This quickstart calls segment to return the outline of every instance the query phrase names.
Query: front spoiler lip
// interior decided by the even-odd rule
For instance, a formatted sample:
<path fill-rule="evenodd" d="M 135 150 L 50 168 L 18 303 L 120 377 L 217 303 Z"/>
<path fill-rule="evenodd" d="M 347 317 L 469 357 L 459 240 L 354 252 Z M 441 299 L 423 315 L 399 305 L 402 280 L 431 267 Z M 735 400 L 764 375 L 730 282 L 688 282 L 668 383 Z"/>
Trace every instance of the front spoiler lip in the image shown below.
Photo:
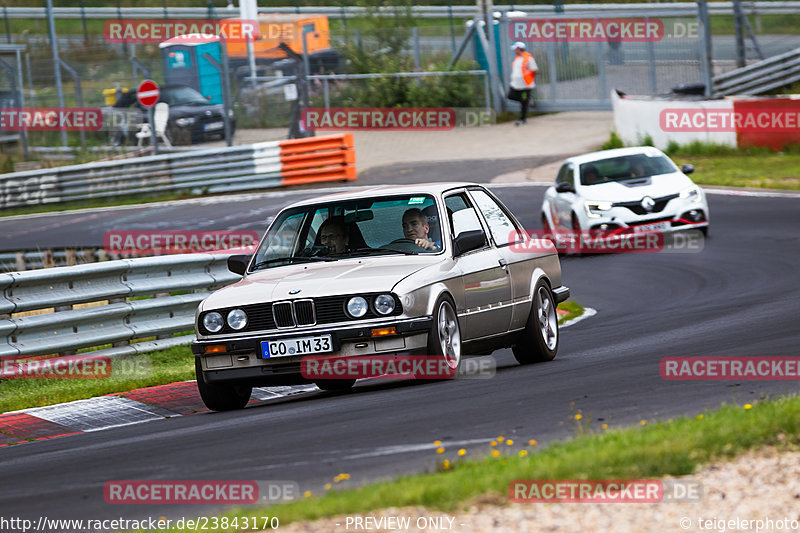
<path fill-rule="evenodd" d="M 382 321 L 384 322 L 355 326 L 351 325 L 325 328 L 284 331 L 273 333 L 265 332 L 244 337 L 198 340 L 192 343 L 191 348 L 194 356 L 205 356 L 204 347 L 208 345 L 226 344 L 226 351 L 217 354 L 230 354 L 256 352 L 261 353 L 261 341 L 268 339 L 293 338 L 301 336 L 310 336 L 331 334 L 334 342 L 334 350 L 340 349 L 341 342 L 345 340 L 372 339 L 371 330 L 376 328 L 395 327 L 398 335 L 430 330 L 433 320 L 432 316 L 426 316 L 411 319 Z"/>
<path fill-rule="evenodd" d="M 570 296 L 570 289 L 565 286 L 560 286 L 553 289 L 552 292 L 557 304 L 561 303 L 567 300 Z"/>

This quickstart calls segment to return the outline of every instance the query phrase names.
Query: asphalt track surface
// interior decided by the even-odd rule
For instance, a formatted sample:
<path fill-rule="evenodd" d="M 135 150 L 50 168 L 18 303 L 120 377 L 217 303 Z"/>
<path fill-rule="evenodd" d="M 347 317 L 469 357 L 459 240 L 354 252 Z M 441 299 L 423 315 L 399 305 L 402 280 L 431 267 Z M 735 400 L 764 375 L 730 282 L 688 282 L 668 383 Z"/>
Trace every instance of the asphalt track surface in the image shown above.
<path fill-rule="evenodd" d="M 456 449 L 466 447 L 469 456 L 486 453 L 488 441 L 502 434 L 521 443 L 533 438 L 543 445 L 576 435 L 574 416 L 578 408 L 595 429 L 605 422 L 612 428 L 683 415 L 694 415 L 726 403 L 740 404 L 798 390 L 794 381 L 664 381 L 659 374 L 659 360 L 666 356 L 800 356 L 800 286 L 796 272 L 800 259 L 800 210 L 796 199 L 708 195 L 712 217 L 711 235 L 700 254 L 620 254 L 562 258 L 564 281 L 580 304 L 597 309 L 597 315 L 561 331 L 559 356 L 552 362 L 520 368 L 508 350 L 495 352 L 499 370 L 493 379 L 360 384 L 350 394 L 312 393 L 263 403 L 234 413 L 204 413 L 8 447 L 0 449 L 0 507 L 4 516 L 98 518 L 188 517 L 214 513 L 220 509 L 194 505 L 108 505 L 103 498 L 103 485 L 110 480 L 201 479 L 293 480 L 317 494 L 339 473 L 350 473 L 349 486 L 435 468 L 437 457 L 432 442 L 441 440 L 452 458 Z M 527 227 L 536 228 L 544 188 L 499 186 L 493 189 Z M 226 207 L 230 213 L 250 208 L 238 205 Z"/>

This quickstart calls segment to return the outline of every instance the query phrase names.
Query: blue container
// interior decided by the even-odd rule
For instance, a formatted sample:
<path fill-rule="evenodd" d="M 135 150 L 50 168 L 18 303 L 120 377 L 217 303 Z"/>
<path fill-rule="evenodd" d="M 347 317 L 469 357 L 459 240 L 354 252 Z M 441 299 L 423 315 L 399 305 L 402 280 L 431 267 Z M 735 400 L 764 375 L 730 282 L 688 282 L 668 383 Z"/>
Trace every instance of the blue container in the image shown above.
<path fill-rule="evenodd" d="M 495 20 L 493 24 L 494 28 L 494 38 L 496 62 L 500 79 L 504 79 L 503 66 L 503 61 L 500 36 L 500 26 L 499 21 Z M 477 31 L 481 31 L 483 27 L 479 26 L 476 30 L 476 34 L 474 36 L 475 57 L 481 68 L 489 72 L 489 66 L 487 57 L 480 43 L 480 40 Z"/>
<path fill-rule="evenodd" d="M 166 41 L 160 44 L 165 84 L 174 84 L 185 85 L 195 89 L 214 104 L 222 104 L 223 100 L 222 79 L 221 74 L 206 56 L 206 54 L 221 64 L 222 60 L 222 52 L 219 38 L 213 35 L 201 36 L 193 33 L 193 38 L 189 40 L 184 36 Z"/>

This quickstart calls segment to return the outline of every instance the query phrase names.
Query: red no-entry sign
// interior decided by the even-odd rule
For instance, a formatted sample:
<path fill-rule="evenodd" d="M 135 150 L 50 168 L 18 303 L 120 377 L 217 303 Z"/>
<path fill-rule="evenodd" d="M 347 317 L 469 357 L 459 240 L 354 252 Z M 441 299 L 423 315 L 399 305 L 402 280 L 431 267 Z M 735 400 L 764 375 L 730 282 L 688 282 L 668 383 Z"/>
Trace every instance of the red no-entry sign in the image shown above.
<path fill-rule="evenodd" d="M 141 105 L 148 108 L 154 105 L 158 100 L 160 94 L 158 86 L 153 80 L 144 80 L 139 86 L 137 92 L 137 98 Z"/>

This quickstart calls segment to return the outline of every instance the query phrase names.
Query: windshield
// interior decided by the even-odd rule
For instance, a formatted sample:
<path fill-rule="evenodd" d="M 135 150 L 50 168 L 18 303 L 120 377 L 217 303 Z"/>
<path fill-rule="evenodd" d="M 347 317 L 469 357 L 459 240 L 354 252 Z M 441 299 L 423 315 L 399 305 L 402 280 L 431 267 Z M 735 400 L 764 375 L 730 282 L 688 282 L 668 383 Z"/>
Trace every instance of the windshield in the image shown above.
<path fill-rule="evenodd" d="M 204 98 L 199 92 L 189 87 L 172 87 L 162 89 L 161 100 L 171 106 L 184 105 L 208 105 L 209 101 Z"/>
<path fill-rule="evenodd" d="M 442 249 L 441 234 L 438 213 L 434 198 L 428 195 L 409 195 L 345 201 L 300 207 L 288 210 L 279 215 L 262 241 L 252 263 L 251 271 L 298 263 L 320 261 L 334 261 L 356 257 L 399 254 L 410 255 L 439 253 Z"/>
<path fill-rule="evenodd" d="M 671 161 L 663 155 L 634 154 L 630 155 L 600 160 L 580 165 L 581 185 L 590 185 L 645 177 L 675 172 L 678 170 Z"/>

